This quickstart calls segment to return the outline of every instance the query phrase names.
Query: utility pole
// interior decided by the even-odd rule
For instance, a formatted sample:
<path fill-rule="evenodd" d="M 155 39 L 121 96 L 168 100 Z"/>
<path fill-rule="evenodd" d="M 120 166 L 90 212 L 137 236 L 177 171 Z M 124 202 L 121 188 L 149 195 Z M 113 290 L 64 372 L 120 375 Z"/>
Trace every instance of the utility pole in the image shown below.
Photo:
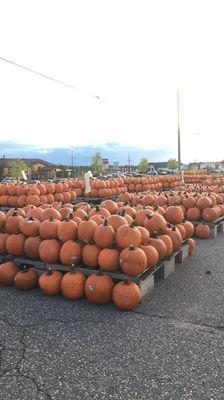
<path fill-rule="evenodd" d="M 129 170 L 129 174 L 131 171 L 131 163 L 130 154 L 128 154 L 128 162 Z"/>
<path fill-rule="evenodd" d="M 72 165 L 72 172 L 74 175 L 74 151 L 71 151 Z"/>
<path fill-rule="evenodd" d="M 180 130 L 180 117 L 179 102 L 180 98 L 179 100 L 179 90 L 177 90 L 177 117 L 178 133 L 178 169 L 180 172 L 181 166 L 181 147 Z"/>

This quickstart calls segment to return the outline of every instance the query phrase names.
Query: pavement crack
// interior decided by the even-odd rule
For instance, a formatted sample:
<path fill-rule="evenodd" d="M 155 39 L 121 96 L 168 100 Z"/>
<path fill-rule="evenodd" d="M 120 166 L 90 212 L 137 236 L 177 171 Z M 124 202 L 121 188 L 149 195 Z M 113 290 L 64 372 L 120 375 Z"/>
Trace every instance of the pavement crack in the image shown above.
<path fill-rule="evenodd" d="M 218 331 L 224 331 L 224 326 L 220 325 L 216 325 L 205 323 L 201 323 L 194 321 L 186 320 L 182 320 L 174 318 L 172 318 L 168 316 L 164 316 L 156 314 L 149 314 L 139 311 L 132 311 L 132 313 L 145 316 L 147 317 L 165 320 L 170 322 L 173 323 L 178 324 L 183 326 L 183 324 L 187 325 L 188 324 L 196 327 L 200 330 L 203 331 L 208 330 L 206 331 L 212 333 L 212 331 L 207 329 L 208 328 L 212 329 L 213 331 L 217 330 Z"/>

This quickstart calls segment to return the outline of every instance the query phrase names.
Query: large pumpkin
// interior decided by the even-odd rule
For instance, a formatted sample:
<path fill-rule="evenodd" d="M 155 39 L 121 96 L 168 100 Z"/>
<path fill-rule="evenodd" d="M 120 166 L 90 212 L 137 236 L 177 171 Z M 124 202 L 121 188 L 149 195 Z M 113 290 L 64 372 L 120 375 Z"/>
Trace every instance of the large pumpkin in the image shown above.
<path fill-rule="evenodd" d="M 81 260 L 82 256 L 82 251 L 83 245 L 82 243 L 78 241 L 69 240 L 65 242 L 64 242 L 61 248 L 60 253 L 60 259 L 63 264 L 66 265 L 70 266 L 78 264 Z"/>
<path fill-rule="evenodd" d="M 74 300 L 79 299 L 83 297 L 85 293 L 85 283 L 86 279 L 84 274 L 82 272 L 76 271 L 72 271 L 67 273 L 66 273 L 63 277 L 61 281 L 61 291 L 63 295 L 67 298 L 71 300 Z"/>
<path fill-rule="evenodd" d="M 94 243 L 88 243 L 84 245 L 82 252 L 82 260 L 85 265 L 91 267 L 97 267 L 98 263 L 98 257 L 100 253 L 101 249 Z"/>
<path fill-rule="evenodd" d="M 40 258 L 39 251 L 39 246 L 43 239 L 39 236 L 31 236 L 26 239 L 24 246 L 24 251 L 28 258 L 32 259 L 36 259 Z"/>
<path fill-rule="evenodd" d="M 62 222 L 58 220 L 53 217 L 51 217 L 47 220 L 42 221 L 39 227 L 39 232 L 40 236 L 44 239 L 51 238 L 55 238 L 55 240 L 58 236 L 57 231 L 58 233 L 58 227 L 61 223 Z"/>
<path fill-rule="evenodd" d="M 131 310 L 135 308 L 140 304 L 141 300 L 141 292 L 138 286 L 134 282 L 126 281 L 125 282 L 121 281 L 114 286 L 112 294 L 112 298 L 114 303 L 119 309 L 126 310 Z"/>
<path fill-rule="evenodd" d="M 32 289 L 37 286 L 38 280 L 38 276 L 36 272 L 33 269 L 29 268 L 29 269 L 25 266 L 24 265 L 23 269 L 16 274 L 14 280 L 15 287 L 22 290 L 28 290 Z"/>
<path fill-rule="evenodd" d="M 150 267 L 155 268 L 159 260 L 159 257 L 158 252 L 155 247 L 152 246 L 148 244 L 145 244 L 140 247 L 144 252 L 146 256 L 147 260 L 147 267 Z"/>
<path fill-rule="evenodd" d="M 13 262 L 7 262 L 0 265 L 0 283 L 7 285 L 13 285 L 14 283 L 14 278 L 19 269 Z"/>
<path fill-rule="evenodd" d="M 57 271 L 52 271 L 51 267 L 50 269 L 49 267 L 48 271 L 42 274 L 39 279 L 39 285 L 41 289 L 45 294 L 50 295 L 56 295 L 60 293 L 61 291 L 61 284 L 62 278 L 63 276 L 61 272 Z"/>
<path fill-rule="evenodd" d="M 202 239 L 206 239 L 210 237 L 211 233 L 210 227 L 206 224 L 198 224 L 195 228 L 195 234 L 198 238 Z"/>
<path fill-rule="evenodd" d="M 94 234 L 97 227 L 97 226 L 96 222 L 93 221 L 88 219 L 88 217 L 84 217 L 86 218 L 78 225 L 78 230 L 77 232 L 79 240 L 80 240 L 86 243 L 91 242 L 94 238 Z"/>
<path fill-rule="evenodd" d="M 137 276 L 143 273 L 147 267 L 147 258 L 144 252 L 141 248 L 133 247 L 135 246 L 131 245 L 129 247 L 122 250 L 120 254 L 120 260 L 119 258 L 120 265 L 122 270 L 125 274 L 133 276 Z"/>
<path fill-rule="evenodd" d="M 97 226 L 97 227 L 94 233 L 94 240 L 97 246 L 101 248 L 105 248 L 111 246 L 114 241 L 114 231 L 112 227 L 113 226 L 108 225 L 108 223 L 106 219 L 102 225 Z"/>
<path fill-rule="evenodd" d="M 43 262 L 51 264 L 57 263 L 59 261 L 60 245 L 57 239 L 46 239 L 41 242 L 39 248 L 39 252 L 40 258 Z"/>
<path fill-rule="evenodd" d="M 102 269 L 106 271 L 111 272 L 116 270 L 119 269 L 119 259 L 120 253 L 118 249 L 114 248 L 103 248 L 100 252 L 98 258 L 98 263 L 101 268 Z"/>
<path fill-rule="evenodd" d="M 104 304 L 109 303 L 112 297 L 112 292 L 114 285 L 112 278 L 106 275 L 102 275 L 100 271 L 96 274 L 90 275 L 87 279 L 85 283 L 85 292 L 87 299 L 91 302 L 95 304 Z"/>
<path fill-rule="evenodd" d="M 39 232 L 40 221 L 37 219 L 32 217 L 28 217 L 21 220 L 18 225 L 20 232 L 27 236 L 37 235 Z"/>
<path fill-rule="evenodd" d="M 138 248 L 141 244 L 141 240 L 142 240 L 141 234 L 137 227 L 134 226 L 134 224 L 132 224 L 128 226 L 126 225 L 120 226 L 117 230 L 115 236 L 115 240 L 117 244 L 120 248 L 126 248 L 132 245 Z"/>
<path fill-rule="evenodd" d="M 9 254 L 15 256 L 19 256 L 23 254 L 24 252 L 24 247 L 26 239 L 26 237 L 21 233 L 16 233 L 18 234 L 13 234 L 8 237 L 6 241 L 6 249 Z"/>
<path fill-rule="evenodd" d="M 23 221 L 23 217 L 16 212 L 18 211 L 14 211 L 12 215 L 8 217 L 7 218 L 5 224 L 5 228 L 6 232 L 10 234 L 14 234 L 19 231 L 19 223 L 22 219 Z"/>
<path fill-rule="evenodd" d="M 166 210 L 165 217 L 166 221 L 167 221 L 172 224 L 179 224 L 183 221 L 184 215 L 182 210 L 181 207 L 177 206 L 169 206 Z"/>
<path fill-rule="evenodd" d="M 161 215 L 157 213 L 153 214 L 147 214 L 146 217 L 144 224 L 145 228 L 150 232 L 151 235 L 154 232 L 158 232 L 163 231 L 166 229 L 167 225 L 167 223 L 164 217 Z"/>
<path fill-rule="evenodd" d="M 67 218 L 57 226 L 57 236 L 59 239 L 60 240 L 64 242 L 68 240 L 72 240 L 76 239 L 77 233 L 77 225 L 75 221 L 71 219 Z"/>
<path fill-rule="evenodd" d="M 127 220 L 123 217 L 119 215 L 115 214 L 110 216 L 109 217 L 107 220 L 109 225 L 113 227 L 115 234 L 117 230 L 120 226 L 124 225 L 128 225 L 128 224 Z"/>

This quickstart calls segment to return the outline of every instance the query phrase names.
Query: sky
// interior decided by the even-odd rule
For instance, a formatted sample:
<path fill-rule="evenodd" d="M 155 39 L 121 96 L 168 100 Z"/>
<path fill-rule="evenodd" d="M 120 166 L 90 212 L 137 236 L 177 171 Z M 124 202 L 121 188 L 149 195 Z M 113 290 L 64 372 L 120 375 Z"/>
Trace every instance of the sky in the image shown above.
<path fill-rule="evenodd" d="M 0 144 L 5 141 L 32 146 L 38 150 L 42 158 L 54 148 L 93 146 L 106 146 L 109 142 L 133 148 L 142 148 L 142 156 L 146 150 L 156 151 L 159 161 L 167 154 L 177 158 L 177 115 L 176 92 L 180 91 L 181 150 L 183 162 L 224 160 L 224 129 L 223 106 L 224 102 L 223 11 L 224 5 L 222 0 L 135 0 L 62 0 L 12 0 L 8 1 L 0 0 L 0 57 L 6 58 L 77 87 L 77 91 L 0 61 Z"/>

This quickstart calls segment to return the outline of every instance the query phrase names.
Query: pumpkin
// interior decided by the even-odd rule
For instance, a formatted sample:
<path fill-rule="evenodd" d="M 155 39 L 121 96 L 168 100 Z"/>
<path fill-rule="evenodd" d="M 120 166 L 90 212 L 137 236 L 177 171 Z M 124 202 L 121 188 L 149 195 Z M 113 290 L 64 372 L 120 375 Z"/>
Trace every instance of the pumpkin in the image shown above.
<path fill-rule="evenodd" d="M 115 214 L 110 216 L 109 216 L 107 220 L 109 225 L 113 227 L 115 234 L 117 230 L 120 226 L 124 225 L 128 225 L 128 224 L 127 220 L 123 217 L 119 215 Z M 92 218 L 94 218 L 93 216 Z"/>
<path fill-rule="evenodd" d="M 195 234 L 198 238 L 202 239 L 206 239 L 210 237 L 211 233 L 210 227 L 206 224 L 205 224 L 201 223 L 203 224 L 198 224 L 195 228 Z"/>
<path fill-rule="evenodd" d="M 18 227 L 21 233 L 22 233 L 26 236 L 28 236 L 37 235 L 39 232 L 40 221 L 39 220 L 32 217 L 28 217 L 23 219 L 19 222 Z"/>
<path fill-rule="evenodd" d="M 63 276 L 61 272 L 57 271 L 52 271 L 52 269 L 50 267 L 48 270 L 39 277 L 39 285 L 41 289 L 45 294 L 50 295 L 56 295 L 60 293 L 61 291 L 61 284 L 62 278 Z"/>
<path fill-rule="evenodd" d="M 67 218 L 69 213 L 71 213 L 71 208 L 69 207 L 63 207 L 59 209 L 60 214 L 61 214 L 63 222 L 66 218 Z"/>
<path fill-rule="evenodd" d="M 109 200 L 104 200 L 102 203 L 101 201 L 100 208 L 104 208 L 108 210 L 111 215 L 114 214 L 116 214 L 118 207 L 116 203 L 112 200 L 108 199 Z"/>
<path fill-rule="evenodd" d="M 41 242 L 39 248 L 39 252 L 40 258 L 43 262 L 51 264 L 56 263 L 59 261 L 60 245 L 57 239 L 46 239 Z"/>
<path fill-rule="evenodd" d="M 6 232 L 10 234 L 14 234 L 19 231 L 19 223 L 22 219 L 23 221 L 23 217 L 16 212 L 18 211 L 14 211 L 12 215 L 12 216 L 7 217 L 5 224 L 5 228 Z"/>
<path fill-rule="evenodd" d="M 58 227 L 57 225 L 57 236 L 59 239 L 60 240 L 64 242 L 68 240 L 72 240 L 76 239 L 77 235 L 77 225 L 75 221 L 71 219 L 66 219 L 63 222 L 59 223 Z"/>
<path fill-rule="evenodd" d="M 79 217 L 82 221 L 86 216 L 87 218 L 87 214 L 85 210 L 79 208 L 78 210 L 77 206 L 75 206 L 73 207 L 73 211 L 72 213 L 73 217 Z"/>
<path fill-rule="evenodd" d="M 146 256 L 147 260 L 147 267 L 150 267 L 155 268 L 158 262 L 159 258 L 158 252 L 155 247 L 152 246 L 148 244 L 143 244 L 145 245 L 141 245 L 140 249 L 141 248 L 144 252 Z"/>
<path fill-rule="evenodd" d="M 10 216 L 21 216 L 25 218 L 26 216 L 26 211 L 25 209 L 21 209 L 16 207 L 14 208 L 12 208 L 7 212 L 6 217 L 7 218 Z M 29 207 L 31 207 L 30 205 Z"/>
<path fill-rule="evenodd" d="M 23 254 L 24 252 L 24 248 L 26 237 L 21 233 L 16 233 L 18 234 L 13 234 L 8 237 L 6 241 L 6 249 L 9 254 L 15 256 L 19 256 Z"/>
<path fill-rule="evenodd" d="M 42 221 L 49 220 L 50 218 L 54 218 L 53 219 L 61 221 L 62 219 L 62 217 L 59 211 L 58 211 L 54 208 L 50 207 L 48 208 L 47 208 L 43 211 L 41 219 Z"/>
<path fill-rule="evenodd" d="M 94 240 L 97 246 L 101 248 L 103 248 L 111 246 L 114 240 L 114 232 L 113 228 L 109 225 L 108 224 L 107 220 L 105 219 L 103 224 L 98 226 L 97 227 L 94 233 Z"/>
<path fill-rule="evenodd" d="M 35 208 L 31 208 L 27 213 L 27 217 L 34 217 L 32 218 L 37 219 L 41 221 L 42 219 L 43 210 L 39 207 L 33 207 Z"/>
<path fill-rule="evenodd" d="M 162 240 L 157 236 L 156 231 L 151 238 L 150 236 L 149 243 L 149 245 L 153 246 L 157 251 L 159 256 L 158 263 L 159 263 L 165 259 L 167 251 L 166 246 L 163 240 Z"/>
<path fill-rule="evenodd" d="M 86 218 L 78 225 L 77 235 L 78 233 L 78 239 L 87 243 L 92 241 L 94 238 L 94 234 L 97 227 L 97 226 L 96 222 L 93 221 L 88 219 L 88 217 L 84 217 Z"/>
<path fill-rule="evenodd" d="M 90 216 L 90 220 L 94 221 L 94 223 L 95 221 L 97 225 L 99 225 L 103 224 L 103 223 L 105 219 L 102 215 L 96 214 L 94 215 L 91 217 Z"/>
<path fill-rule="evenodd" d="M 169 227 L 165 232 L 171 239 L 173 243 L 173 251 L 175 252 L 181 248 L 182 244 L 182 237 L 180 231 L 175 226 L 170 229 Z"/>
<path fill-rule="evenodd" d="M 186 218 L 193 221 L 197 221 L 200 220 L 201 216 L 201 210 L 197 207 L 192 207 L 194 208 L 189 208 L 186 213 Z"/>
<path fill-rule="evenodd" d="M 116 232 L 115 236 L 115 240 L 118 246 L 123 249 L 128 247 L 131 245 L 138 247 L 141 245 L 141 241 L 142 239 L 141 234 L 137 227 L 136 228 L 133 222 L 131 225 L 124 225 L 119 227 Z"/>
<path fill-rule="evenodd" d="M 85 283 L 85 292 L 87 299 L 91 302 L 95 304 L 104 304 L 109 303 L 112 297 L 112 292 L 114 285 L 112 278 L 106 275 L 102 275 L 100 271 L 96 274 L 90 275 L 87 279 Z"/>
<path fill-rule="evenodd" d="M 205 210 L 203 209 L 207 208 L 212 205 L 212 201 L 210 197 L 206 196 L 206 197 L 203 196 L 201 197 L 197 200 L 196 206 L 201 210 Z"/>
<path fill-rule="evenodd" d="M 170 257 L 173 251 L 173 243 L 170 237 L 166 234 L 160 234 L 159 236 L 159 240 L 160 238 L 164 243 L 166 247 L 166 257 Z"/>
<path fill-rule="evenodd" d="M 211 222 L 215 221 L 218 217 L 216 208 L 211 206 L 210 207 L 204 208 L 202 212 L 202 218 L 207 222 Z"/>
<path fill-rule="evenodd" d="M 7 233 L 0 232 L 0 254 L 2 254 L 6 253 L 6 241 L 9 236 L 9 234 Z"/>
<path fill-rule="evenodd" d="M 138 286 L 138 285 L 133 282 L 127 281 L 121 281 L 114 286 L 112 293 L 112 299 L 116 307 L 117 307 L 122 310 L 131 310 L 135 308 L 140 304 L 141 300 L 141 292 Z"/>
<path fill-rule="evenodd" d="M 90 210 L 89 217 L 93 217 L 91 216 L 98 214 L 96 215 L 100 215 L 104 217 L 104 218 L 108 218 L 111 215 L 109 211 L 105 208 L 100 208 L 97 204 L 96 208 L 91 211 Z"/>
<path fill-rule="evenodd" d="M 194 239 L 190 238 L 188 239 L 189 249 L 189 254 L 192 254 L 195 250 L 196 245 Z"/>
<path fill-rule="evenodd" d="M 64 242 L 61 248 L 60 253 L 60 258 L 61 262 L 65 265 L 71 266 L 80 262 L 82 257 L 82 250 L 83 246 L 81 242 L 77 241 L 69 240 L 65 242 Z"/>
<path fill-rule="evenodd" d="M 5 214 L 1 211 L 0 212 L 0 229 L 4 227 L 5 226 L 6 218 Z"/>
<path fill-rule="evenodd" d="M 186 232 L 185 228 L 183 224 L 177 224 L 176 227 L 179 231 L 181 233 L 182 239 L 183 240 L 185 240 L 186 236 Z"/>
<path fill-rule="evenodd" d="M 143 208 L 145 209 L 140 209 L 140 210 L 136 212 L 135 217 L 136 224 L 139 226 L 145 226 L 144 223 L 146 219 L 148 213 L 150 216 L 150 212 L 149 208 Z"/>
<path fill-rule="evenodd" d="M 141 244 L 147 244 L 149 241 L 150 235 L 148 231 L 145 227 L 139 226 L 136 228 L 140 231 L 141 235 Z"/>
<path fill-rule="evenodd" d="M 29 268 L 29 269 L 25 266 L 24 265 L 23 269 L 16 274 L 14 280 L 15 287 L 18 289 L 24 290 L 28 290 L 32 289 L 37 286 L 38 280 L 38 276 L 36 272 L 33 269 Z"/>
<path fill-rule="evenodd" d="M 13 285 L 15 276 L 19 270 L 19 268 L 12 262 L 6 262 L 0 265 L 0 283 L 4 284 L 5 285 Z"/>
<path fill-rule="evenodd" d="M 81 299 L 84 296 L 85 292 L 85 283 L 86 279 L 84 274 L 83 273 L 78 271 L 72 270 L 71 272 L 67 272 L 63 277 L 61 281 L 61 291 L 64 296 L 68 299 L 73 300 Z"/>
<path fill-rule="evenodd" d="M 162 215 L 155 213 L 153 214 L 147 214 L 144 223 L 145 228 L 152 234 L 154 232 L 160 232 L 161 230 L 163 231 L 166 229 L 167 225 L 167 223 L 165 219 Z"/>
<path fill-rule="evenodd" d="M 85 265 L 91 267 L 97 267 L 98 263 L 98 257 L 100 253 L 101 249 L 94 243 L 89 243 L 85 245 L 84 246 L 82 252 L 82 260 Z"/>
<path fill-rule="evenodd" d="M 181 224 L 184 226 L 186 234 L 186 239 L 191 238 L 189 237 L 193 236 L 194 232 L 194 226 L 190 221 L 186 221 Z"/>
<path fill-rule="evenodd" d="M 132 276 L 137 276 L 143 273 L 147 267 L 147 258 L 144 252 L 141 248 L 135 247 L 131 244 L 129 247 L 122 250 L 120 254 L 120 258 L 119 260 L 122 271 L 126 274 Z"/>
<path fill-rule="evenodd" d="M 114 248 L 103 248 L 100 252 L 98 258 L 98 263 L 101 269 L 105 270 L 106 271 L 111 272 L 116 270 L 119 269 L 119 259 L 120 253 L 118 249 Z"/>
<path fill-rule="evenodd" d="M 182 201 L 183 206 L 187 209 L 190 208 L 192 208 L 196 206 L 196 201 L 194 197 L 190 196 L 186 196 Z"/>
<path fill-rule="evenodd" d="M 28 258 L 32 259 L 36 259 L 40 258 L 39 252 L 39 248 L 41 241 L 42 243 L 42 238 L 39 236 L 32 237 L 32 236 L 26 239 L 24 246 L 24 252 L 27 256 Z"/>
<path fill-rule="evenodd" d="M 58 227 L 61 223 L 61 221 L 57 220 L 52 216 L 47 220 L 42 221 L 39 227 L 39 232 L 40 236 L 44 239 L 51 238 L 55 238 L 55 240 L 58 236 Z"/>
<path fill-rule="evenodd" d="M 172 224 L 179 224 L 183 221 L 184 215 L 182 210 L 179 206 L 175 206 L 175 205 L 173 206 L 169 206 L 166 210 L 165 217 L 166 221 L 167 221 Z"/>

